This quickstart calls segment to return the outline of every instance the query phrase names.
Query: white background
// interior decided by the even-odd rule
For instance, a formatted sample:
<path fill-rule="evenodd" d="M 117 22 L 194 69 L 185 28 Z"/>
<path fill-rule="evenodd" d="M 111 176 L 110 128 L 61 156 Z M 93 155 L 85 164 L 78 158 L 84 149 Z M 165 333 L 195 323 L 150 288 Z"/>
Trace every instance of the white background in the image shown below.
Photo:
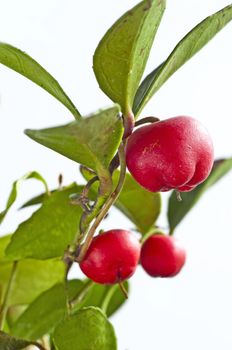
<path fill-rule="evenodd" d="M 231 214 L 232 172 L 205 195 L 200 202 L 177 229 L 177 237 L 183 241 L 188 253 L 188 259 L 186 267 L 178 277 L 168 280 L 151 279 L 139 268 L 132 280 L 132 292 L 129 300 L 124 308 L 112 318 L 119 340 L 119 350 L 167 350 L 171 349 L 186 350 L 205 349 L 216 350 L 221 349 L 228 350 L 232 349 L 232 334 L 231 330 L 232 316 L 232 245 Z M 0 0 L 0 40 L 10 43 L 26 51 L 55 76 L 83 114 L 87 114 L 101 107 L 110 105 L 110 101 L 99 89 L 92 71 L 92 55 L 98 42 L 109 26 L 125 11 L 137 3 L 133 0 L 115 1 L 37 0 Z M 41 89 L 16 73 L 0 66 L 0 152 L 1 162 L 0 185 L 0 208 L 4 207 L 12 181 L 30 170 L 39 170 L 48 181 L 51 189 L 56 186 L 58 173 L 62 172 L 66 183 L 81 179 L 74 163 L 35 143 L 22 134 L 25 128 L 40 128 L 68 122 L 72 119 L 71 115 L 62 105 Z M 232 55 L 231 43 L 232 33 L 231 23 L 205 48 L 167 82 L 148 105 L 143 115 L 154 115 L 163 118 L 184 114 L 198 118 L 207 126 L 214 140 L 216 158 L 232 156 L 232 109 L 231 105 Z M 153 69 L 168 55 L 178 41 L 196 24 L 206 16 L 229 4 L 228 0 L 176 0 L 168 1 L 167 9 L 149 60 L 147 72 Z M 1 234 L 13 231 L 21 220 L 29 215 L 29 211 L 17 212 L 17 205 L 1 228 Z M 104 225 L 105 228 L 130 228 L 131 224 L 115 210 Z M 42 189 L 40 184 L 30 181 L 23 186 L 18 206 L 32 194 L 39 193 Z M 159 222 L 162 226 L 166 227 L 165 204 L 164 199 L 164 213 Z"/>

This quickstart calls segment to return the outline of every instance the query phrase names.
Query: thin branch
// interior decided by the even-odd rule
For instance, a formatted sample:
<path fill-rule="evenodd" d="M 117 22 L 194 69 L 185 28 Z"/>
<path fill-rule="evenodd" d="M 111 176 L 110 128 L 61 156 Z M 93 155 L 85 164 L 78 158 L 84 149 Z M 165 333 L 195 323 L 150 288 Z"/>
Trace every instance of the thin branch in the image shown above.
<path fill-rule="evenodd" d="M 120 164 L 119 159 L 118 153 L 116 153 L 116 154 L 112 160 L 110 164 L 109 170 L 112 175 L 114 171 L 118 168 L 119 164 Z"/>
<path fill-rule="evenodd" d="M 154 123 L 160 121 L 160 119 L 159 118 L 150 116 L 151 117 L 147 117 L 137 121 L 136 120 L 135 127 L 148 123 Z"/>
<path fill-rule="evenodd" d="M 120 162 L 121 169 L 120 174 L 119 180 L 116 188 L 110 196 L 106 201 L 105 204 L 102 209 L 99 213 L 90 229 L 88 233 L 85 241 L 82 246 L 79 254 L 75 260 L 75 261 L 80 262 L 82 261 L 88 249 L 93 237 L 96 230 L 108 212 L 108 211 L 118 197 L 120 193 L 124 183 L 126 172 L 125 148 L 124 143 L 123 142 L 121 144 L 118 151 Z"/>
<path fill-rule="evenodd" d="M 123 295 L 124 295 L 125 299 L 128 299 L 128 293 L 122 281 L 121 280 L 118 284 L 120 289 L 121 290 Z"/>
<path fill-rule="evenodd" d="M 80 165 L 80 171 L 82 175 L 84 171 L 86 171 L 93 175 L 96 175 L 96 172 L 89 168 L 83 165 Z"/>
<path fill-rule="evenodd" d="M 72 203 L 81 205 L 84 210 L 79 223 L 79 229 L 76 234 L 74 238 L 73 243 L 67 250 L 64 255 L 63 259 L 67 266 L 66 271 L 65 281 L 67 281 L 69 272 L 75 259 L 81 248 L 81 244 L 88 231 L 91 222 L 98 214 L 106 201 L 107 197 L 111 191 L 112 183 L 111 177 L 109 177 L 110 181 L 99 179 L 99 176 L 94 176 L 87 184 L 78 198 L 72 198 Z M 89 200 L 87 196 L 91 187 L 96 181 L 100 181 L 99 194 L 93 206 L 89 208 L 88 202 Z M 82 166 L 82 170 L 84 169 L 90 172 L 90 174 L 94 174 L 89 169 Z M 107 177 L 109 173 L 107 173 Z"/>
<path fill-rule="evenodd" d="M 81 197 L 88 198 L 89 192 L 92 185 L 97 181 L 99 181 L 99 180 L 98 176 L 93 176 L 95 177 L 91 178 L 85 186 L 81 194 Z"/>
<path fill-rule="evenodd" d="M 123 140 L 124 140 L 129 137 L 132 133 L 135 125 L 135 121 L 134 116 L 132 112 L 129 112 L 122 116 L 123 120 L 124 132 L 123 136 Z"/>
<path fill-rule="evenodd" d="M 6 316 L 8 309 L 8 303 L 10 298 L 14 280 L 16 275 L 17 267 L 18 262 L 16 260 L 13 264 L 8 282 L 7 288 L 5 293 L 3 302 L 0 313 L 0 330 L 3 330 L 4 325 Z"/>

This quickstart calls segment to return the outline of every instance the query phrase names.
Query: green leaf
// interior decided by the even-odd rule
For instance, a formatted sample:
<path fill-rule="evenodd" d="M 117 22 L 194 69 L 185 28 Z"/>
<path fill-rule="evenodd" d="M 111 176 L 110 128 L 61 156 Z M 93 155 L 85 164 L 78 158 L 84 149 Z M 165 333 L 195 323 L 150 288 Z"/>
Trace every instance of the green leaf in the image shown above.
<path fill-rule="evenodd" d="M 93 306 L 101 308 L 106 314 L 108 318 L 109 317 L 115 313 L 126 301 L 125 297 L 120 289 L 118 285 L 108 286 L 106 285 L 94 284 L 81 305 L 81 307 Z M 128 293 L 129 291 L 129 283 L 127 280 L 124 284 L 124 285 L 126 289 Z"/>
<path fill-rule="evenodd" d="M 141 233 L 145 234 L 155 223 L 160 213 L 161 209 L 161 197 L 160 193 L 153 193 L 148 191 L 143 188 L 132 178 L 130 174 L 126 174 L 126 177 L 124 185 L 119 197 L 115 204 L 117 208 L 123 212 L 136 226 Z M 117 171 L 114 176 L 118 178 L 119 174 Z"/>
<path fill-rule="evenodd" d="M 84 165 L 100 173 L 101 173 L 102 169 L 107 169 L 118 147 L 122 137 L 123 129 L 122 122 L 118 115 L 120 110 L 118 104 L 113 107 L 102 111 L 94 115 L 76 122 L 61 126 L 47 129 L 37 130 L 26 130 L 25 132 L 29 137 L 47 147 L 71 159 L 76 162 Z"/>
<path fill-rule="evenodd" d="M 163 63 L 162 63 L 149 74 L 143 81 L 139 87 L 136 93 L 133 106 L 133 111 L 136 120 L 140 112 L 149 100 L 148 100 L 145 102 L 144 102 L 147 97 L 147 95 L 152 87 L 152 85 L 159 73 L 163 65 Z"/>
<path fill-rule="evenodd" d="M 29 340 L 34 340 L 39 339 L 46 334 L 50 334 L 60 321 L 64 319 L 67 313 L 66 295 L 65 285 L 60 283 L 47 290 L 38 296 L 28 307 L 15 322 L 11 328 L 10 334 Z M 74 311 L 78 310 L 82 307 L 92 306 L 96 306 L 103 309 L 109 317 L 122 306 L 126 300 L 118 285 L 112 286 L 108 286 L 93 284 L 87 291 L 86 295 L 80 300 L 78 304 L 74 306 Z M 73 280 L 68 282 L 69 295 L 70 300 L 79 293 L 83 294 L 83 288 L 88 280 L 84 281 L 80 280 Z M 128 292 L 128 282 L 125 282 L 125 286 Z"/>
<path fill-rule="evenodd" d="M 4 260 L 5 256 L 5 250 L 9 243 L 11 239 L 11 236 L 13 235 L 8 234 L 10 235 L 6 235 L 2 237 L 0 237 L 0 261 Z"/>
<path fill-rule="evenodd" d="M 61 260 L 50 259 L 45 261 L 35 260 L 26 260 L 18 263 L 17 273 L 9 302 L 10 305 L 27 304 L 31 302 L 40 294 L 44 291 L 48 289 L 55 284 L 64 280 L 65 272 L 65 265 Z M 9 264 L 5 264 L 0 267 L 0 271 L 1 279 L 0 283 L 6 284 L 9 278 L 10 269 Z"/>
<path fill-rule="evenodd" d="M 6 207 L 4 211 L 0 212 L 0 224 L 1 224 L 9 210 L 14 203 L 17 198 L 18 192 L 23 181 L 30 179 L 36 179 L 40 181 L 44 184 L 46 192 L 48 193 L 49 192 L 47 184 L 45 180 L 38 172 L 34 171 L 26 174 L 19 179 L 13 183 L 11 192 L 7 202 Z"/>
<path fill-rule="evenodd" d="M 177 45 L 164 63 L 147 76 L 140 86 L 137 92 L 133 109 L 133 110 L 137 117 L 150 99 L 169 78 L 183 65 L 202 48 L 228 23 L 232 20 L 232 4 L 223 8 L 223 9 L 208 17 L 191 30 Z"/>
<path fill-rule="evenodd" d="M 131 111 L 134 98 L 144 71 L 151 47 L 165 9 L 165 0 L 152 0 L 148 1 L 143 1 L 122 16 L 107 32 L 99 44 L 95 52 L 94 57 L 93 66 L 95 74 L 101 89 L 114 101 L 121 105 L 123 113 L 126 115 Z"/>
<path fill-rule="evenodd" d="M 34 197 L 33 197 L 24 203 L 19 209 L 23 209 L 31 206 L 38 205 L 44 202 L 49 196 L 47 193 L 42 193 L 38 195 Z M 50 190 L 50 194 L 52 194 L 58 190 L 56 189 L 51 191 Z"/>
<path fill-rule="evenodd" d="M 0 43 L 0 63 L 15 71 L 24 76 L 48 92 L 58 100 L 65 106 L 69 109 L 75 118 L 78 119 L 81 117 L 80 114 L 73 103 L 56 80 L 39 64 L 32 58 L 24 52 L 8 44 L 4 43 Z"/>
<path fill-rule="evenodd" d="M 54 343 L 57 350 L 116 350 L 117 348 L 116 339 L 114 331 L 112 326 L 107 320 L 104 314 L 98 309 L 93 307 L 89 307 L 78 311 L 77 313 L 68 319 L 60 323 L 56 329 L 54 333 Z"/>
<path fill-rule="evenodd" d="M 38 296 L 38 298 L 34 300 L 34 302 L 30 304 L 23 314 L 18 318 L 11 329 L 11 334 L 28 340 L 35 340 L 39 339 L 46 334 L 50 334 L 53 330 L 65 317 L 67 313 L 67 296 L 65 288 L 65 285 L 60 283 L 47 290 Z M 74 294 L 73 282 L 77 281 L 70 281 L 68 286 L 73 288 L 72 295 Z M 74 284 L 76 294 L 76 283 L 75 286 Z"/>
<path fill-rule="evenodd" d="M 16 321 L 24 312 L 27 308 L 27 305 L 13 305 L 9 307 L 8 308 L 8 309 L 6 317 L 6 324 L 8 325 L 8 329 L 7 333 L 10 333 L 10 330 L 13 325 Z"/>
<path fill-rule="evenodd" d="M 161 197 L 160 193 L 153 193 L 146 190 L 139 185 L 132 177 L 128 172 L 126 176 L 124 185 L 122 190 L 117 201 L 116 200 L 115 206 L 134 223 L 140 232 L 144 234 L 153 226 L 157 219 L 160 213 L 161 209 Z M 86 180 L 90 180 L 92 176 L 87 170 L 83 169 L 82 174 Z M 113 180 L 114 186 L 118 181 L 119 175 L 119 171 L 115 171 L 113 175 Z M 91 188 L 97 193 L 97 187 L 93 185 Z"/>
<path fill-rule="evenodd" d="M 41 207 L 27 220 L 19 225 L 16 231 L 12 236 L 11 241 L 6 250 L 6 255 L 9 260 L 20 260 L 25 258 L 40 259 L 45 259 L 63 256 L 63 254 L 68 245 L 72 243 L 78 232 L 79 221 L 82 213 L 81 207 L 70 204 L 70 194 L 77 193 L 83 188 L 73 184 L 57 192 L 55 192 L 45 199 Z"/>
<path fill-rule="evenodd" d="M 0 349 L 3 350 L 20 350 L 24 349 L 28 346 L 32 344 L 32 343 L 25 340 L 17 339 L 5 333 L 0 331 Z"/>
<path fill-rule="evenodd" d="M 34 260 L 26 260 L 18 262 L 17 270 L 12 289 L 12 291 L 9 302 L 9 305 L 27 304 L 33 301 L 37 296 L 57 283 L 62 282 L 64 278 L 65 274 L 65 266 L 63 262 L 55 259 L 51 259 L 46 261 Z M 6 261 L 5 257 L 1 253 L 0 266 L 0 289 L 4 295 L 12 268 L 12 263 Z M 0 239 L 0 246 L 1 252 L 9 241 L 11 236 L 7 236 Z"/>
<path fill-rule="evenodd" d="M 198 186 L 191 192 L 182 192 L 181 195 L 182 201 L 178 201 L 175 192 L 172 193 L 169 199 L 168 210 L 168 219 L 171 232 L 172 233 L 176 227 L 191 209 L 197 202 L 204 193 L 207 190 L 217 182 L 224 176 L 232 169 L 232 158 L 228 158 L 230 159 L 225 159 L 217 161 L 214 164 L 213 170 L 208 178 L 205 182 Z"/>

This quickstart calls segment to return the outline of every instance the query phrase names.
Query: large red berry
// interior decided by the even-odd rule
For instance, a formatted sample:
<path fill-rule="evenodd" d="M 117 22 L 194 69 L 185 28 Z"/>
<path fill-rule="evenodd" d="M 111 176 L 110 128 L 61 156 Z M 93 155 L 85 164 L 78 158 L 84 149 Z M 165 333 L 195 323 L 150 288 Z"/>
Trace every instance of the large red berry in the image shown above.
<path fill-rule="evenodd" d="M 126 158 L 127 166 L 131 174 L 140 185 L 153 192 L 163 191 L 167 191 L 171 189 L 176 189 L 180 191 L 189 191 L 202 182 L 207 178 L 212 168 L 214 155 L 212 141 L 207 131 L 200 122 L 190 117 L 179 116 L 138 128 L 129 138 L 126 153 Z"/>
<path fill-rule="evenodd" d="M 153 277 L 172 277 L 178 274 L 182 268 L 185 263 L 186 257 L 185 251 L 173 237 L 167 236 L 160 234 L 155 234 L 148 238 L 143 245 L 141 251 L 141 264 L 146 272 Z"/>
<path fill-rule="evenodd" d="M 87 277 L 100 284 L 114 284 L 127 279 L 132 276 L 135 271 L 139 261 L 140 253 L 140 244 L 138 240 L 131 232 L 125 230 L 115 229 L 99 235 L 94 238 L 83 260 L 80 264 L 81 269 Z"/>

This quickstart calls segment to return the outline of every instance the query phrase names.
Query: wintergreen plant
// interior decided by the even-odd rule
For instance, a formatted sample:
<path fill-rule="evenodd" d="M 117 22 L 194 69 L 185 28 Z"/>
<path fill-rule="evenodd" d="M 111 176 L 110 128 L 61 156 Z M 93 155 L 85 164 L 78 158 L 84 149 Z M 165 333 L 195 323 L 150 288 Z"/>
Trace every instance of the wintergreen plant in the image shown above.
<path fill-rule="evenodd" d="M 108 318 L 123 305 L 126 299 L 117 284 L 111 285 L 97 284 L 87 278 L 70 280 L 69 273 L 71 266 L 82 261 L 94 237 L 98 232 L 102 221 L 112 206 L 116 206 L 133 224 L 135 229 L 140 233 L 141 242 L 158 230 L 156 222 L 162 209 L 160 193 L 150 192 L 140 186 L 126 170 L 125 152 L 127 139 L 136 127 L 142 123 L 158 121 L 149 119 L 137 120 L 142 110 L 152 97 L 173 74 L 215 36 L 232 18 L 232 4 L 226 7 L 202 21 L 181 40 L 167 58 L 141 82 L 149 53 L 166 7 L 165 0 L 147 0 L 141 2 L 121 17 L 107 32 L 100 42 L 94 54 L 93 65 L 95 75 L 101 89 L 114 102 L 110 108 L 93 113 L 90 117 L 84 118 L 56 80 L 32 58 L 24 52 L 6 43 L 0 43 L 0 63 L 12 69 L 29 79 L 52 95 L 72 113 L 74 121 L 68 124 L 40 130 L 25 130 L 26 136 L 74 161 L 80 165 L 80 171 L 83 176 L 83 184 L 73 183 L 67 186 L 50 190 L 44 178 L 36 172 L 31 172 L 14 182 L 6 207 L 0 214 L 0 223 L 3 221 L 18 195 L 21 183 L 31 178 L 40 181 L 44 186 L 44 193 L 28 201 L 21 209 L 37 204 L 41 205 L 30 218 L 20 224 L 13 234 L 0 237 L 0 350 L 18 350 L 34 345 L 41 350 L 117 350 L 117 344 L 114 330 Z M 232 167 L 232 158 L 215 161 L 210 177 L 192 191 L 181 193 L 182 200 L 178 201 L 175 191 L 170 194 L 168 206 L 169 233 L 173 235 L 178 225 L 206 191 L 226 174 Z M 129 293 L 129 283 L 124 281 L 124 292 Z"/>

